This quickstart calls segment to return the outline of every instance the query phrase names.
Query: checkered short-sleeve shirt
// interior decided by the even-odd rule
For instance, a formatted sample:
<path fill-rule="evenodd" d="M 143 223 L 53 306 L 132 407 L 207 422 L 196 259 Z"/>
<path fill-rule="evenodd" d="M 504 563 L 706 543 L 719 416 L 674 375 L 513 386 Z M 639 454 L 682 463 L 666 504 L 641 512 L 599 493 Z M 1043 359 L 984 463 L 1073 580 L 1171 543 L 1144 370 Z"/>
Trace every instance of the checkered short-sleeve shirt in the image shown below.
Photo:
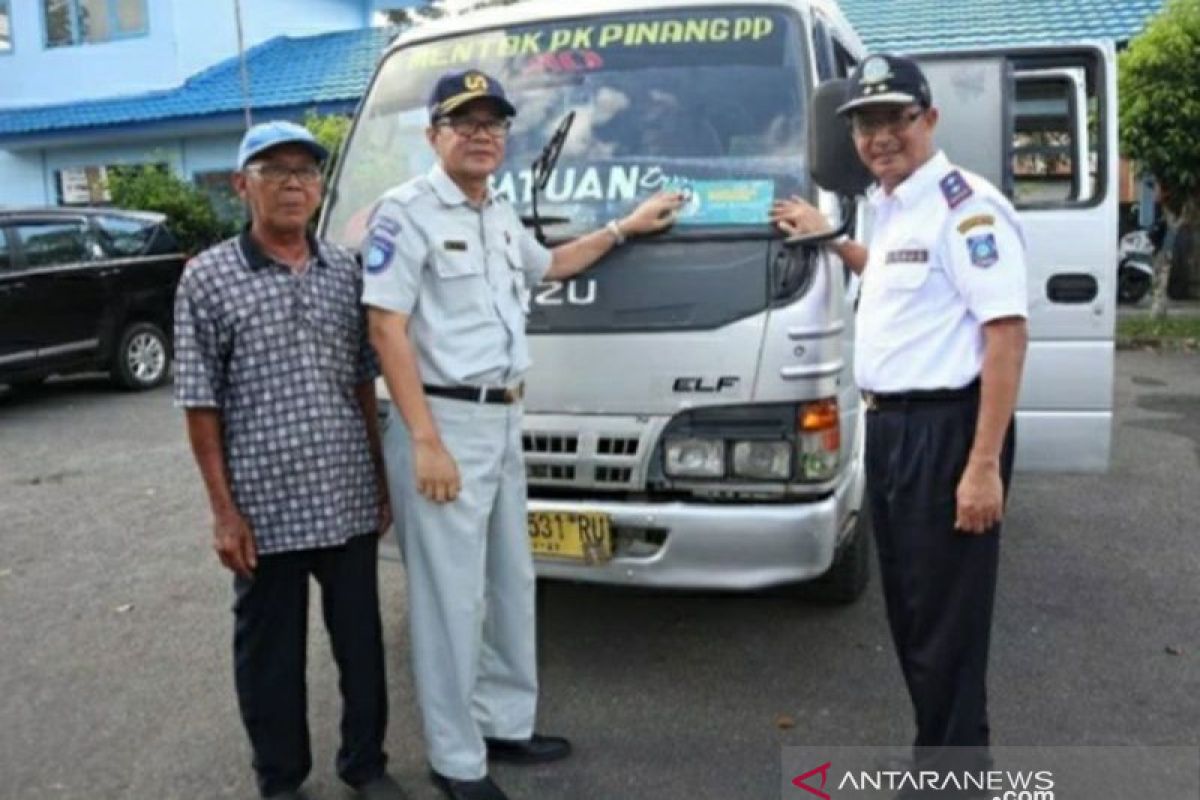
<path fill-rule="evenodd" d="M 366 334 L 364 309 L 359 302 L 363 278 L 355 258 L 345 249 L 311 240 L 312 260 L 301 274 L 268 258 L 247 232 L 199 254 L 186 266 L 175 302 L 175 401 L 182 408 L 218 408 L 222 421 L 224 450 L 234 501 L 253 529 L 259 554 L 338 546 L 353 536 L 373 532 L 377 523 L 376 483 L 365 423 L 354 391 L 380 373 Z"/>

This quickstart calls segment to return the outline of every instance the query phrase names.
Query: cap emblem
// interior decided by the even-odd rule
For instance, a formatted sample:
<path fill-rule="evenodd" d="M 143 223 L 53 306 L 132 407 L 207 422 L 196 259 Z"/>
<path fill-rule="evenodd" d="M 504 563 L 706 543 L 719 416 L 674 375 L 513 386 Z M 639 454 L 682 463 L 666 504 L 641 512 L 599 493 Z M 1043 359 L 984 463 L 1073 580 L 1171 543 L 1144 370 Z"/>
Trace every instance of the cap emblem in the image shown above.
<path fill-rule="evenodd" d="M 886 59 L 880 56 L 872 56 L 864 63 L 860 81 L 863 85 L 880 83 L 888 80 L 893 77 L 889 64 Z"/>

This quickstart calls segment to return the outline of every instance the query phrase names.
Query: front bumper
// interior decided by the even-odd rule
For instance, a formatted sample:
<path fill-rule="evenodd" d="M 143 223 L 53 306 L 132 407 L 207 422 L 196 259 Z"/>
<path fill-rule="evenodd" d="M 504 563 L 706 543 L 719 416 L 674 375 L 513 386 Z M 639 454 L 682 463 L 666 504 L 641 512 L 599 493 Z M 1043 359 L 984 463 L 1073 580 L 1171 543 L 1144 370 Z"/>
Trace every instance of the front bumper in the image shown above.
<path fill-rule="evenodd" d="M 617 547 L 612 561 L 596 566 L 549 558 L 535 559 L 538 576 L 594 583 L 670 588 L 750 590 L 813 579 L 825 573 L 832 563 L 838 543 L 851 518 L 842 485 L 837 493 L 821 500 L 790 504 L 627 503 L 596 500 L 529 500 L 529 511 L 598 512 L 610 515 Z"/>

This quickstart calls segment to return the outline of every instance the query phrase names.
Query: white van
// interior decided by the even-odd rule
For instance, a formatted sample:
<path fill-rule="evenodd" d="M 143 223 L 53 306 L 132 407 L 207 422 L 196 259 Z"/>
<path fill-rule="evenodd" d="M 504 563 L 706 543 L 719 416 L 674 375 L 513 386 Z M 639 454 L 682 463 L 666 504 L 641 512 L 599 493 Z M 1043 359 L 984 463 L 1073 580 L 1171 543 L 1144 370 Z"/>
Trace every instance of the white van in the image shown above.
<path fill-rule="evenodd" d="M 856 213 L 863 176 L 829 100 L 865 49 L 835 3 L 824 0 L 665 0 L 650 10 L 630 0 L 533 1 L 420 26 L 400 37 L 384 55 L 349 136 L 322 220 L 324 236 L 357 247 L 371 208 L 381 192 L 428 169 L 434 156 L 425 142 L 426 96 L 439 73 L 475 67 L 499 77 L 519 111 L 497 183 L 551 244 L 600 226 L 663 186 L 687 187 L 692 199 L 679 224 L 663 236 L 630 242 L 573 282 L 540 286 L 532 293 L 529 326 L 535 365 L 527 380 L 525 451 L 529 483 L 531 541 L 541 576 L 640 586 L 749 589 L 814 580 L 815 593 L 837 601 L 853 601 L 865 586 L 870 543 L 863 519 L 862 427 L 859 394 L 851 373 L 856 280 L 825 248 L 788 245 L 765 220 L 772 200 L 794 194 L 808 197 L 866 241 L 871 221 Z M 1117 206 L 1115 63 L 1111 46 L 1083 44 L 921 56 L 942 115 L 940 143 L 953 161 L 987 177 L 1012 197 L 1022 214 L 1030 250 L 1030 351 L 1019 411 L 1018 468 L 1046 470 L 1103 470 L 1108 462 L 1111 426 Z M 530 167 L 571 112 L 574 118 L 553 172 L 534 176 Z"/>

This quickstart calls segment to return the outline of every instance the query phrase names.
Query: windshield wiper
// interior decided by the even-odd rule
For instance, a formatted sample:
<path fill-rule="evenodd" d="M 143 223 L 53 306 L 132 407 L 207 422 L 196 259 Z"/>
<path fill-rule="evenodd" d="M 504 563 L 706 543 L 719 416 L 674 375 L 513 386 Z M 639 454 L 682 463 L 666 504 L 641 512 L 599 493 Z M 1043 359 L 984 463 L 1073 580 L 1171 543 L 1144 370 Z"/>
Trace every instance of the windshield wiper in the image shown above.
<path fill-rule="evenodd" d="M 571 111 L 564 117 L 540 154 L 531 167 L 532 186 L 531 195 L 532 217 L 522 220 L 533 226 L 536 237 L 540 243 L 545 244 L 547 240 L 542 225 L 551 224 L 562 224 L 572 221 L 566 217 L 540 217 L 538 210 L 538 194 L 545 189 L 549 182 L 551 174 L 561 154 L 563 146 L 569 133 L 575 118 L 575 112 Z"/>

